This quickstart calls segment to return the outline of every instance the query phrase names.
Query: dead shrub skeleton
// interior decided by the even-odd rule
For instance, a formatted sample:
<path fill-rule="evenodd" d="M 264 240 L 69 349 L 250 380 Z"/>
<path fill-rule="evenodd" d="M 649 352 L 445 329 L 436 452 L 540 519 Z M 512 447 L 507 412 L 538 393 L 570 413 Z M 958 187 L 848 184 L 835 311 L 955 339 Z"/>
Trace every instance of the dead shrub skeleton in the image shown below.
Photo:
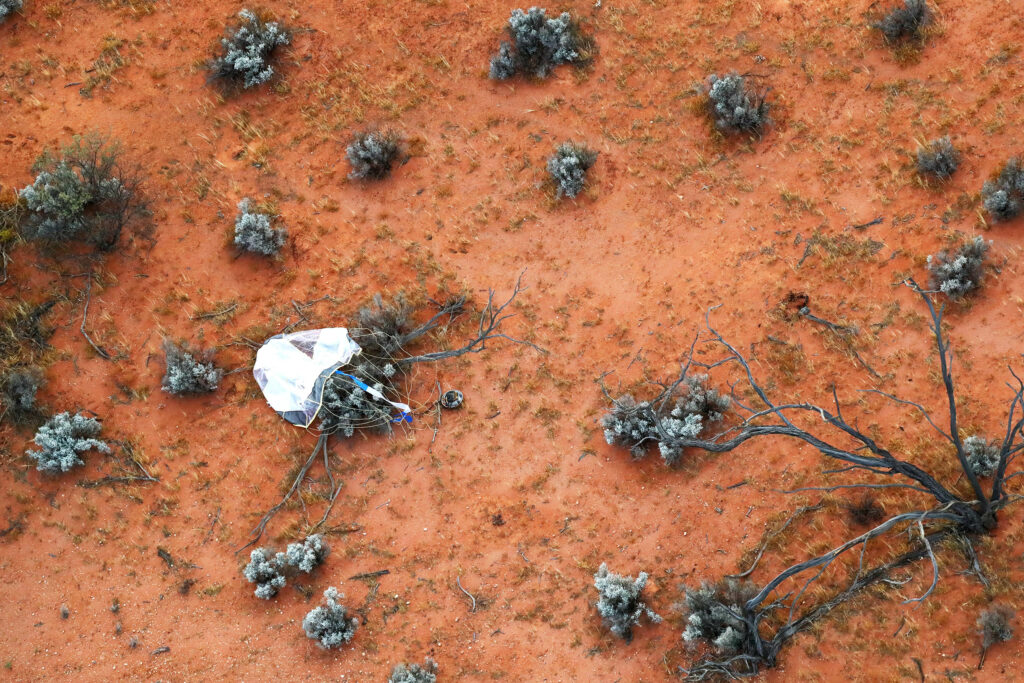
<path fill-rule="evenodd" d="M 1009 467 L 1024 448 L 1024 381 L 1011 369 L 1012 383 L 1004 435 L 998 444 L 998 463 L 987 489 L 970 464 L 958 421 L 951 347 L 942 330 L 943 312 L 912 279 L 905 283 L 923 298 L 930 314 L 948 415 L 948 426 L 944 430 L 921 404 L 875 389 L 863 390 L 921 413 L 930 429 L 953 448 L 958 465 L 956 473 L 969 484 L 970 496 L 960 493 L 940 481 L 941 477 L 892 453 L 844 416 L 836 388 L 832 388 L 834 408 L 804 402 L 776 403 L 756 378 L 747 359 L 710 325 L 710 310 L 707 319 L 708 341 L 725 349 L 726 357 L 709 364 L 694 359 L 695 340 L 676 380 L 664 385 L 657 397 L 643 404 L 612 398 L 601 378 L 601 389 L 617 410 L 644 411 L 635 420 L 654 427 L 649 440 L 676 449 L 693 449 L 727 454 L 750 440 L 775 436 L 801 440 L 838 465 L 825 474 L 858 472 L 890 478 L 886 483 L 851 483 L 798 489 L 829 492 L 841 489 L 903 489 L 927 495 L 932 503 L 872 521 L 871 528 L 821 554 L 788 567 L 754 588 L 753 595 L 736 609 L 721 604 L 743 632 L 740 645 L 725 653 L 710 646 L 709 653 L 682 673 L 692 680 L 750 677 L 775 664 L 780 651 L 790 639 L 869 586 L 883 581 L 892 584 L 891 571 L 927 558 L 932 566 L 931 583 L 924 593 L 905 602 L 921 602 L 931 595 L 939 580 L 939 568 L 934 549 L 944 541 L 955 541 L 966 557 L 968 572 L 987 585 L 971 540 L 990 534 L 996 527 L 1000 510 L 1022 497 L 1007 490 L 1008 481 L 1024 474 L 1024 470 L 1009 474 Z M 663 429 L 664 418 L 685 387 L 692 368 L 707 371 L 726 364 L 739 365 L 742 379 L 731 385 L 732 412 L 745 413 L 740 420 L 713 435 L 682 436 Z M 805 607 L 801 600 L 827 569 L 840 558 L 859 548 L 859 562 L 841 589 Z M 900 554 L 874 566 L 865 566 L 865 553 L 871 540 L 905 531 L 909 538 L 908 547 Z M 795 424 L 794 418 L 800 414 L 813 415 L 853 443 L 844 447 Z M 745 405 L 737 396 L 736 385 L 744 380 L 761 405 Z M 751 576 L 764 551 L 762 546 L 752 566 L 732 579 Z"/>

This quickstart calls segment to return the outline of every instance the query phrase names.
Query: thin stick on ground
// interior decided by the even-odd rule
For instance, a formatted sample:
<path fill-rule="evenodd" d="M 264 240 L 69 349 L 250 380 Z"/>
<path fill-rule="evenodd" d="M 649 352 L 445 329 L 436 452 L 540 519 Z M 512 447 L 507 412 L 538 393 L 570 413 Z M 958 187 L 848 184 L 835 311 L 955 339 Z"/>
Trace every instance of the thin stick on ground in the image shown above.
<path fill-rule="evenodd" d="M 80 328 L 81 333 L 86 340 L 98 355 L 105 360 L 112 361 L 111 356 L 102 348 L 93 342 L 86 330 L 86 323 L 89 305 L 91 298 L 92 273 L 90 273 L 87 279 L 83 316 Z"/>
<path fill-rule="evenodd" d="M 298 489 L 319 454 L 321 448 L 325 449 L 329 435 L 325 433 L 321 433 L 311 454 L 296 476 L 291 486 L 280 502 L 267 511 L 253 530 L 247 543 L 235 551 L 235 555 L 258 543 L 265 531 L 267 525 L 291 498 Z"/>

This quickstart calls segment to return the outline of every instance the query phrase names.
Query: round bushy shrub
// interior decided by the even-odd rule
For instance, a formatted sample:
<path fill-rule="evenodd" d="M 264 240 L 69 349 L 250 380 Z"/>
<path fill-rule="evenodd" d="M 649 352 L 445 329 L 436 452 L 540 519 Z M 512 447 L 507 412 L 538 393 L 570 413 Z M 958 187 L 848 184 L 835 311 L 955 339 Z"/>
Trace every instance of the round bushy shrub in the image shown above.
<path fill-rule="evenodd" d="M 352 168 L 349 177 L 355 179 L 362 179 L 379 180 L 388 176 L 401 150 L 401 138 L 396 132 L 388 130 L 383 131 L 376 130 L 357 133 L 346 149 L 346 156 Z"/>
<path fill-rule="evenodd" d="M 953 145 L 951 139 L 947 136 L 932 141 L 918 149 L 917 156 L 917 168 L 920 175 L 933 177 L 942 180 L 949 179 L 957 169 L 960 161 L 960 155 Z"/>
<path fill-rule="evenodd" d="M 708 99 L 709 110 L 716 127 L 725 133 L 737 133 L 741 132 L 758 133 L 770 122 L 769 115 L 770 105 L 766 100 L 766 94 L 760 93 L 749 87 L 745 77 L 733 72 L 723 76 L 715 75 L 709 76 Z"/>
<path fill-rule="evenodd" d="M 306 615 L 302 625 L 307 637 L 317 640 L 319 646 L 325 649 L 332 649 L 337 648 L 351 641 L 358 626 L 358 620 L 348 616 L 347 608 L 339 603 L 339 599 L 343 596 L 333 587 L 329 587 L 324 593 L 326 604 L 315 608 Z"/>
<path fill-rule="evenodd" d="M 927 260 L 930 277 L 930 286 L 932 290 L 942 292 L 955 299 L 961 298 L 979 288 L 984 272 L 984 265 L 989 245 L 979 235 L 951 254 L 944 250 L 933 256 L 929 256 Z"/>
<path fill-rule="evenodd" d="M 238 204 L 239 213 L 235 220 L 234 244 L 244 250 L 250 252 L 268 256 L 277 255 L 286 242 L 287 232 L 284 228 L 276 228 L 272 227 L 273 216 L 251 210 L 251 202 L 247 197 Z"/>
<path fill-rule="evenodd" d="M 547 160 L 547 169 L 556 187 L 556 195 L 559 199 L 564 196 L 575 198 L 583 189 L 585 185 L 587 172 L 596 161 L 598 153 L 589 149 L 586 145 L 572 142 L 567 142 L 558 146 L 554 155 Z"/>
<path fill-rule="evenodd" d="M 66 472 L 73 468 L 85 464 L 79 454 L 94 449 L 107 454 L 112 450 L 106 443 L 95 438 L 101 431 L 101 425 L 98 420 L 78 414 L 72 415 L 67 412 L 62 412 L 50 418 L 36 433 L 33 440 L 40 450 L 27 450 L 27 455 L 37 462 L 37 470 L 51 474 L 57 474 Z"/>
<path fill-rule="evenodd" d="M 123 165 L 121 145 L 100 136 L 75 137 L 72 143 L 61 150 L 59 156 L 48 151 L 43 153 L 32 167 L 37 175 L 33 183 L 19 192 L 25 206 L 20 233 L 28 240 L 59 246 L 80 238 L 102 250 L 109 250 L 117 246 L 123 228 L 147 213 L 145 203 L 140 196 L 138 171 Z"/>
<path fill-rule="evenodd" d="M 553 68 L 562 64 L 586 62 L 589 54 L 593 49 L 592 40 L 583 35 L 577 23 L 565 12 L 555 18 L 548 18 L 543 8 L 533 7 L 526 11 L 513 9 L 506 29 L 512 42 L 502 42 L 496 55 L 492 57 L 490 65 L 490 78 L 498 80 L 509 79 L 519 74 L 543 78 L 547 77 Z"/>
<path fill-rule="evenodd" d="M 1021 213 L 1024 203 L 1024 166 L 1020 158 L 1011 158 L 1005 163 L 996 177 L 984 183 L 982 191 L 983 206 L 998 221 L 1011 220 Z"/>
<path fill-rule="evenodd" d="M 162 390 L 175 395 L 188 395 L 214 392 L 217 388 L 224 373 L 213 364 L 211 351 L 202 352 L 194 351 L 183 345 L 179 346 L 166 339 L 164 345 L 166 370 L 162 382 Z"/>
<path fill-rule="evenodd" d="M 599 599 L 596 605 L 605 625 L 616 635 L 631 642 L 633 629 L 645 614 L 654 623 L 660 623 L 663 619 L 642 601 L 642 593 L 648 578 L 647 573 L 641 572 L 636 579 L 611 573 L 606 564 L 602 564 L 594 577 L 594 587 L 599 591 Z"/>
<path fill-rule="evenodd" d="M 256 584 L 255 597 L 268 600 L 276 595 L 280 589 L 286 585 L 286 579 L 282 572 L 284 564 L 283 554 L 279 553 L 275 555 L 269 550 L 265 548 L 255 548 L 250 555 L 250 561 L 244 569 L 243 574 L 250 583 Z"/>
<path fill-rule="evenodd" d="M 270 81 L 275 72 L 271 63 L 276 47 L 290 44 L 290 33 L 276 22 L 266 22 L 254 12 L 244 8 L 238 16 L 241 20 L 240 24 L 233 29 L 228 28 L 228 34 L 221 39 L 223 54 L 212 61 L 210 67 L 213 77 L 248 89 Z"/>
<path fill-rule="evenodd" d="M 387 683 L 436 683 L 437 664 L 434 660 L 428 657 L 422 666 L 418 664 L 399 664 L 392 671 Z"/>

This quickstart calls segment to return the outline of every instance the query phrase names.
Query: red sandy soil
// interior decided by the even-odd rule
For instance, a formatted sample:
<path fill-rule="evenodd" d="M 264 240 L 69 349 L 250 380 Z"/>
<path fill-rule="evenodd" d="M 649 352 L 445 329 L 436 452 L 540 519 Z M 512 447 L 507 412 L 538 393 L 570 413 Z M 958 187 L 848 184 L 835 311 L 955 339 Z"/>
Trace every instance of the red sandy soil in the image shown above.
<path fill-rule="evenodd" d="M 0 186 L 23 188 L 38 153 L 91 130 L 118 137 L 147 171 L 155 240 L 135 240 L 96 266 L 87 329 L 117 360 L 98 358 L 79 331 L 87 267 L 16 248 L 4 299 L 60 297 L 43 401 L 54 410 L 88 410 L 102 416 L 106 438 L 133 439 L 160 483 L 87 489 L 74 484 L 111 473 L 112 460 L 92 452 L 85 467 L 60 477 L 42 477 L 23 454 L 31 434 L 3 428 L 2 516 L 21 525 L 0 541 L 0 575 L 5 586 L 0 676 L 12 680 L 384 680 L 395 663 L 435 658 L 443 681 L 662 681 L 695 658 L 680 639 L 682 589 L 742 569 L 764 534 L 798 506 L 826 500 L 828 509 L 799 526 L 751 578 L 756 580 L 847 537 L 843 493 L 782 495 L 776 489 L 823 484 L 826 465 L 812 449 L 773 439 L 717 456 L 693 452 L 674 470 L 653 454 L 639 463 L 604 443 L 598 421 L 607 405 L 595 380 L 607 371 L 610 389 L 671 376 L 711 307 L 714 326 L 745 352 L 774 395 L 828 402 L 835 382 L 845 406 L 911 458 L 950 460 L 920 418 L 856 393 L 875 386 L 942 409 L 934 352 L 920 300 L 898 283 L 909 274 L 925 281 L 924 257 L 979 233 L 992 241 L 992 267 L 980 294 L 948 312 L 965 433 L 998 433 L 1005 418 L 1007 363 L 1019 363 L 1022 332 L 1021 220 L 988 226 L 978 209 L 981 184 L 1007 157 L 1023 152 L 1022 19 L 1013 2 L 941 1 L 938 25 L 919 59 L 898 59 L 866 25 L 869 2 L 571 2 L 568 6 L 595 34 L 601 53 L 585 75 L 564 67 L 545 83 L 488 81 L 486 69 L 512 5 L 448 0 L 276 3 L 266 8 L 297 30 L 276 84 L 224 100 L 205 81 L 204 64 L 239 5 L 225 2 L 133 3 L 27 0 L 24 12 L 0 26 Z M 293 303 L 333 296 L 306 309 L 305 327 L 342 326 L 374 291 L 419 298 L 466 288 L 479 306 L 489 286 L 505 297 L 523 270 L 526 286 L 506 330 L 549 351 L 497 342 L 480 355 L 418 369 L 409 387 L 413 402 L 428 404 L 436 382 L 465 392 L 465 408 L 445 415 L 436 435 L 429 415 L 403 434 L 332 441 L 332 465 L 346 485 L 331 514 L 333 552 L 323 569 L 270 601 L 257 600 L 239 572 L 247 553 L 235 553 L 312 448 L 316 436 L 282 422 L 258 395 L 243 337 L 260 340 L 299 320 Z M 1022 608 L 1021 511 L 1011 509 L 979 551 L 993 585 L 987 593 L 952 548 L 940 552 L 940 587 L 923 605 L 900 603 L 925 591 L 932 577 L 927 562 L 901 574 L 910 583 L 861 597 L 792 642 L 767 680 L 872 680 L 1013 680 L 1024 661 L 1018 639 L 992 649 L 981 672 L 975 618 L 991 600 Z M 694 86 L 711 72 L 756 73 L 772 90 L 774 124 L 759 141 L 723 140 L 695 106 Z M 667 620 L 640 626 L 629 645 L 608 634 L 596 613 L 592 574 L 603 561 L 618 573 L 650 572 L 647 600 Z M 160 391 L 164 335 L 218 348 L 219 364 L 237 370 L 211 397 L 179 400 Z M 235 256 L 228 243 L 236 203 L 243 197 L 275 200 L 291 241 L 280 261 Z M 393 125 L 408 138 L 413 156 L 383 183 L 349 182 L 343 149 L 354 130 Z M 601 153 L 584 197 L 554 204 L 543 188 L 545 158 L 564 139 L 584 140 Z M 300 621 L 332 584 L 364 621 L 351 645 L 326 653 L 305 637 Z M 912 170 L 914 141 L 951 134 L 965 154 L 960 171 L 941 188 L 923 187 Z M 307 507 L 291 506 L 272 521 L 265 542 L 280 548 L 323 514 L 327 477 L 319 466 L 303 489 Z M 783 310 L 789 292 L 806 292 L 815 315 L 860 326 L 857 353 L 884 379 L 878 382 L 833 336 Z M 110 36 L 126 63 L 84 97 L 79 90 Z M 890 512 L 910 503 L 894 494 L 880 497 Z M 448 331 L 448 345 L 471 333 L 468 323 Z M 835 240 L 806 249 L 813 233 Z M 699 344 L 700 358 L 716 358 L 718 350 Z M 348 577 L 385 569 L 375 581 Z"/>

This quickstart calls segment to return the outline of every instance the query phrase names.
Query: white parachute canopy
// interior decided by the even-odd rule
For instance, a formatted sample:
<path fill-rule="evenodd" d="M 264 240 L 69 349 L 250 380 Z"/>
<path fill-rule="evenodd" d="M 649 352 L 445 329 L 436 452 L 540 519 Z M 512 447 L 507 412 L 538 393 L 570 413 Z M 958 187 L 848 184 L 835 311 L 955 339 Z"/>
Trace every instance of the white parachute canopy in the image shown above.
<path fill-rule="evenodd" d="M 278 335 L 267 340 L 257 352 L 253 374 L 268 403 L 279 415 L 292 424 L 307 427 L 313 422 L 322 404 L 324 387 L 328 379 L 362 351 L 360 346 L 352 340 L 345 328 L 326 328 Z M 407 404 L 390 401 L 379 392 L 351 375 L 346 376 L 374 397 L 402 411 L 396 421 L 408 418 L 411 408 Z"/>

